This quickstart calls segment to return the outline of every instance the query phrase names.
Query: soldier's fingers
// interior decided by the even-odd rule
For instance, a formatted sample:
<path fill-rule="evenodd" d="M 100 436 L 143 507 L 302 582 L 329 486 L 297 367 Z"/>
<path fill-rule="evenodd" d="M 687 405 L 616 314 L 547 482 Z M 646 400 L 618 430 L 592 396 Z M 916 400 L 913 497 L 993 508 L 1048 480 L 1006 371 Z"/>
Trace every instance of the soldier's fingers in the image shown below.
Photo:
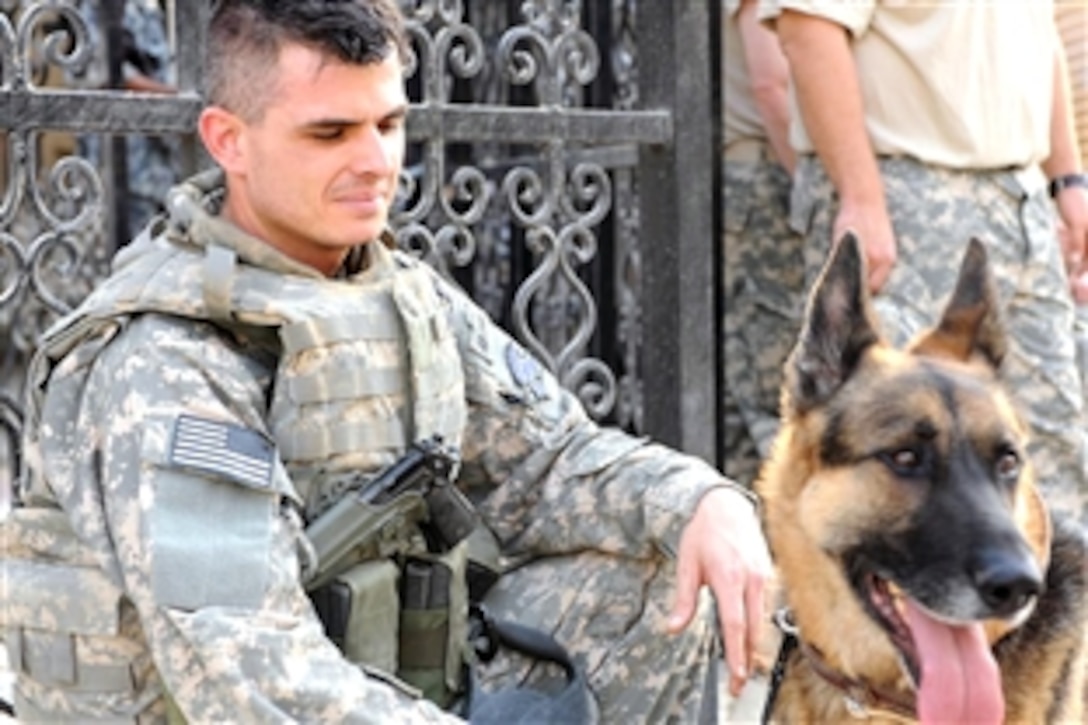
<path fill-rule="evenodd" d="M 668 633 L 675 634 L 687 627 L 694 615 L 696 608 L 700 583 L 696 563 L 688 548 L 682 543 L 677 561 L 677 577 L 674 604 L 667 623 Z"/>
<path fill-rule="evenodd" d="M 1072 281 L 1074 299 L 1081 304 L 1088 304 L 1088 267 L 1085 267 L 1076 278 Z"/>
<path fill-rule="evenodd" d="M 892 264 L 879 261 L 871 265 L 868 277 L 868 285 L 870 293 L 875 294 L 879 292 L 887 281 L 891 274 L 892 270 Z"/>
<path fill-rule="evenodd" d="M 758 576 L 751 576 L 745 589 L 745 613 L 747 620 L 747 644 L 746 653 L 750 670 L 758 647 L 764 619 L 766 615 L 766 581 Z"/>
<path fill-rule="evenodd" d="M 735 590 L 730 597 L 717 594 L 719 620 L 725 647 L 725 657 L 730 675 L 729 691 L 734 697 L 738 696 L 748 678 L 749 660 L 749 644 L 748 619 L 745 612 L 747 596 Z"/>

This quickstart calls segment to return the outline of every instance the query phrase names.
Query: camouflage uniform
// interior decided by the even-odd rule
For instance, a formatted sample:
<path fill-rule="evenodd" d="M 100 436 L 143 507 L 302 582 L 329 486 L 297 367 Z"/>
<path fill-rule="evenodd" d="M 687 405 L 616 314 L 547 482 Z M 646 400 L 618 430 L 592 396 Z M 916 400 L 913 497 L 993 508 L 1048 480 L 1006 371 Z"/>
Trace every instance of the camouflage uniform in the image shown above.
<path fill-rule="evenodd" d="M 1088 412 L 1088 304 L 1079 304 L 1076 309 L 1075 330 L 1074 335 L 1077 347 L 1078 368 L 1080 372 L 1085 410 Z"/>
<path fill-rule="evenodd" d="M 1038 480 L 1052 505 L 1085 519 L 1088 493 L 1088 433 L 1073 340 L 1073 306 L 1044 177 L 1036 166 L 1017 171 L 958 171 L 936 168 L 905 158 L 879 158 L 890 218 L 898 244 L 898 258 L 890 277 L 874 300 L 888 337 L 899 345 L 935 322 L 941 305 L 955 282 L 959 258 L 971 236 L 986 242 L 1008 328 L 1010 345 L 1002 370 L 1003 377 L 1020 402 L 1033 431 L 1032 458 Z M 834 188 L 815 157 L 805 155 L 799 165 L 792 197 L 792 223 L 806 237 L 806 266 L 810 282 L 826 258 L 836 209 Z"/>
<path fill-rule="evenodd" d="M 767 456 L 778 427 L 778 407 L 783 365 L 798 334 L 804 278 L 803 267 L 800 263 L 802 238 L 790 230 L 788 205 L 790 181 L 784 169 L 768 157 L 766 149 L 762 161 L 748 163 L 725 160 L 724 309 L 724 364 L 726 387 L 723 470 L 730 477 L 749 484 L 757 472 L 760 461 Z"/>
<path fill-rule="evenodd" d="M 17 671 L 16 706 L 23 719 L 159 721 L 176 712 L 196 722 L 435 722 L 453 719 L 387 674 L 351 665 L 326 637 L 299 580 L 308 557 L 301 524 L 344 494 L 347 477 L 389 465 L 410 439 L 438 431 L 461 448 L 460 484 L 474 499 L 512 568 L 487 599 L 495 614 L 554 631 L 583 664 L 607 722 L 695 720 L 716 664 L 714 610 L 706 594 L 693 626 L 674 639 L 664 635 L 680 533 L 702 495 L 729 482 L 700 460 L 592 423 L 578 402 L 463 294 L 428 267 L 376 241 L 355 249 L 336 280 L 294 262 L 217 217 L 221 176 L 199 176 L 170 195 L 170 219 L 156 238 L 146 233 L 118 256 L 113 274 L 81 306 L 47 333 L 31 369 L 21 501 L 0 532 L 6 588 L 0 594 L 0 621 Z M 524 662 L 501 656 L 481 673 L 488 689 L 533 676 Z M 200 447 L 182 451 L 182 431 L 194 427 L 210 436 Z M 325 331 L 325 346 L 309 345 Z"/>
<path fill-rule="evenodd" d="M 723 74 L 725 85 L 723 172 L 723 359 L 724 377 L 721 466 L 725 474 L 749 486 L 767 454 L 778 427 L 778 404 L 783 365 L 799 331 L 804 279 L 800 258 L 803 239 L 789 228 L 790 177 L 772 155 L 763 122 L 751 97 L 750 82 L 742 53 L 743 43 L 733 18 L 740 8 L 740 0 L 725 0 L 725 51 Z"/>
<path fill-rule="evenodd" d="M 172 186 L 177 183 L 181 165 L 181 151 L 178 137 L 131 135 L 125 139 L 127 179 L 128 232 L 135 234 L 161 209 L 161 201 Z M 173 57 L 167 36 L 166 19 L 158 0 L 125 0 L 122 25 L 148 63 L 139 69 L 129 61 L 122 64 L 122 72 L 126 78 L 141 74 L 166 85 L 174 85 L 172 74 Z M 80 84 L 93 88 L 102 88 L 108 84 L 106 45 L 102 33 L 100 0 L 81 0 L 78 10 L 88 25 L 90 47 L 94 50 L 93 61 L 86 72 L 77 79 Z M 80 155 L 97 164 L 102 164 L 102 137 L 86 135 L 79 138 Z"/>

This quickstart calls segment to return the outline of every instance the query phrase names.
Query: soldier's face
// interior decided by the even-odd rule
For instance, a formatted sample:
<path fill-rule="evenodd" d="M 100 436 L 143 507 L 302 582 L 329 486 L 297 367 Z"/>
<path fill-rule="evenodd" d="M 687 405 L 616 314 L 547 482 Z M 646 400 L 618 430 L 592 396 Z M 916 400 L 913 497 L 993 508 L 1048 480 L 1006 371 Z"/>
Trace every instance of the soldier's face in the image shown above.
<path fill-rule="evenodd" d="M 237 162 L 227 175 L 233 179 L 225 213 L 238 225 L 292 257 L 330 274 L 337 269 L 349 247 L 376 238 L 386 226 L 404 156 L 407 103 L 400 60 L 393 51 L 380 63 L 363 66 L 344 64 L 299 45 L 286 45 L 280 53 L 275 90 L 261 118 L 252 122 L 241 121 L 237 141 Z"/>

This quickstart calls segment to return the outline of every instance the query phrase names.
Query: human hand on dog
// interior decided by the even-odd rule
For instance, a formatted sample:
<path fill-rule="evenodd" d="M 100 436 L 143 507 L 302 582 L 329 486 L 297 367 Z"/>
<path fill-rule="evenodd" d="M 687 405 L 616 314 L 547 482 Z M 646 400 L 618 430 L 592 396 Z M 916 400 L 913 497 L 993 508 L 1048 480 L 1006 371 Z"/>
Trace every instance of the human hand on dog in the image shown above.
<path fill-rule="evenodd" d="M 736 490 L 724 487 L 710 491 L 702 498 L 681 537 L 677 563 L 677 589 L 674 605 L 667 624 L 669 633 L 678 633 L 689 624 L 695 613 L 700 588 L 705 585 L 710 587 L 716 599 L 730 674 L 730 693 L 735 697 L 739 694 L 751 670 L 765 615 L 765 591 L 773 575 L 771 559 L 755 508 L 749 499 Z"/>

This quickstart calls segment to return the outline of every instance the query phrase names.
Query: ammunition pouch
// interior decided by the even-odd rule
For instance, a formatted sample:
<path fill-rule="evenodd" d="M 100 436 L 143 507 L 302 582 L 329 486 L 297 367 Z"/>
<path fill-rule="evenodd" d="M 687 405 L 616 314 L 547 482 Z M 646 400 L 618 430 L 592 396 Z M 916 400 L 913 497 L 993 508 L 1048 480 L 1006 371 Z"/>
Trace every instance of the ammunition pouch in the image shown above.
<path fill-rule="evenodd" d="M 445 554 L 408 557 L 402 570 L 399 668 L 396 672 L 400 678 L 419 688 L 429 699 L 447 708 L 464 689 L 464 674 L 468 644 L 468 598 L 466 574 L 467 545 L 463 542 Z"/>
<path fill-rule="evenodd" d="M 391 560 L 377 560 L 359 563 L 326 584 L 310 592 L 310 598 L 330 640 L 342 651 L 347 659 L 355 663 L 369 665 L 383 672 L 392 673 L 397 672 L 400 605 L 398 592 L 400 573 L 396 563 Z"/>
<path fill-rule="evenodd" d="M 0 710 L 16 710 L 20 722 L 57 722 L 60 714 L 41 707 L 43 701 L 31 702 L 26 696 L 54 691 L 70 702 L 92 702 L 112 698 L 122 699 L 135 693 L 139 667 L 127 642 L 126 622 L 134 622 L 136 614 L 126 601 L 123 592 L 95 563 L 92 557 L 82 553 L 60 510 L 15 508 L 0 525 L 0 647 L 5 648 L 10 670 L 25 681 L 14 693 L 14 703 L 0 702 Z"/>
<path fill-rule="evenodd" d="M 400 557 L 360 562 L 311 592 L 311 599 L 328 635 L 350 661 L 391 673 L 420 690 L 426 698 L 443 707 L 449 707 L 465 689 L 465 667 L 468 655 L 468 624 L 467 543 L 463 542 L 444 554 L 419 553 Z"/>

